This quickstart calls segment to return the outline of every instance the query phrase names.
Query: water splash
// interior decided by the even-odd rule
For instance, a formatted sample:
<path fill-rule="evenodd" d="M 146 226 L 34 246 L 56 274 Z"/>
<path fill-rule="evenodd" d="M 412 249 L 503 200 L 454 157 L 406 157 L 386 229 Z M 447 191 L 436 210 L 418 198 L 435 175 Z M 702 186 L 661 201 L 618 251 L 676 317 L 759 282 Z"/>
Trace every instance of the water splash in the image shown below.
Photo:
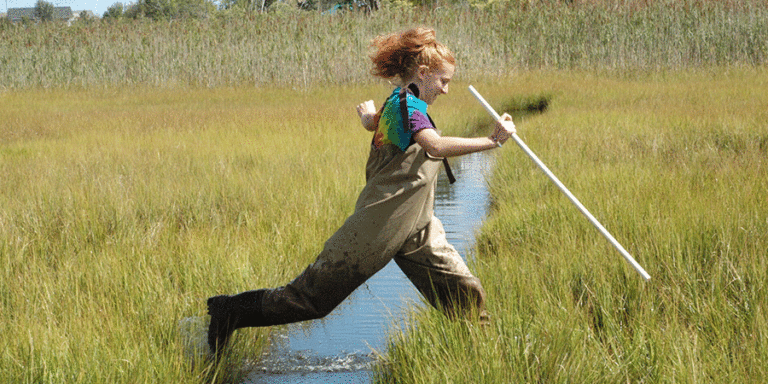
<path fill-rule="evenodd" d="M 310 350 L 303 351 L 293 351 L 286 355 L 279 355 L 267 353 L 262 359 L 257 360 L 247 363 L 247 367 L 253 372 L 259 372 L 265 374 L 308 373 L 323 372 L 327 373 L 348 372 L 367 370 L 371 370 L 376 359 L 375 354 L 371 353 L 367 354 L 358 352 L 342 354 L 335 356 L 321 356 Z"/>
<path fill-rule="evenodd" d="M 179 333 L 184 349 L 184 354 L 185 358 L 192 361 L 207 357 L 210 352 L 207 340 L 207 334 L 210 318 L 208 317 L 193 316 L 182 319 L 178 321 L 178 327 Z"/>

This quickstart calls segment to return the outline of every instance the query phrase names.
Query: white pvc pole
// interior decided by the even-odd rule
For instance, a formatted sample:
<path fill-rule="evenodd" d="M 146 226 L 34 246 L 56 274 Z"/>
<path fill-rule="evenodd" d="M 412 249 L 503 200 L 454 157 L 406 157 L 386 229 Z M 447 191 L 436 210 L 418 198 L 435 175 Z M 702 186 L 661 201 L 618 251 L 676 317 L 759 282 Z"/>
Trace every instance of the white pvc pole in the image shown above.
<path fill-rule="evenodd" d="M 559 180 L 547 167 L 528 147 L 518 136 L 515 132 L 511 136 L 520 147 L 539 167 L 558 187 L 601 233 L 623 256 L 637 271 L 645 280 L 649 280 L 650 276 L 622 246 L 594 217 L 579 201 Z M 500 116 L 475 89 L 471 84 L 468 89 L 480 102 L 495 120 L 500 120 Z"/>

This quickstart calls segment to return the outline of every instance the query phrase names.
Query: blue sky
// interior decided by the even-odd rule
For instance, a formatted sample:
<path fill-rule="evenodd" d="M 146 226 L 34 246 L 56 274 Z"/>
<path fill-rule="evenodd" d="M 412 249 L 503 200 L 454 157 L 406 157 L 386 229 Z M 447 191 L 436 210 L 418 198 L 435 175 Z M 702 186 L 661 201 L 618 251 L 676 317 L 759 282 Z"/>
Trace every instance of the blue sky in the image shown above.
<path fill-rule="evenodd" d="M 89 10 L 100 16 L 112 5 L 117 2 L 121 2 L 124 4 L 135 2 L 132 0 L 53 0 L 45 0 L 59 7 L 63 7 L 67 6 L 71 7 L 73 11 L 85 10 Z M 0 0 L 0 12 L 7 13 L 7 8 L 13 8 L 34 7 L 37 0 Z"/>

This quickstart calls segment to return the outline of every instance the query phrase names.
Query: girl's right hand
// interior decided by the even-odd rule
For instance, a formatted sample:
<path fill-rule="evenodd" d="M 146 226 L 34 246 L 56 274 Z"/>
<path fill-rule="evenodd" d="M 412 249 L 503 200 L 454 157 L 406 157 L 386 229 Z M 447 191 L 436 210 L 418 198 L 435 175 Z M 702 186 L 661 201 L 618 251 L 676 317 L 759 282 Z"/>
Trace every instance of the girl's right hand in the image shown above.
<path fill-rule="evenodd" d="M 376 129 L 376 125 L 375 116 L 377 112 L 373 100 L 369 100 L 362 103 L 357 106 L 357 111 L 360 118 L 362 124 L 365 129 L 369 131 L 373 131 Z"/>

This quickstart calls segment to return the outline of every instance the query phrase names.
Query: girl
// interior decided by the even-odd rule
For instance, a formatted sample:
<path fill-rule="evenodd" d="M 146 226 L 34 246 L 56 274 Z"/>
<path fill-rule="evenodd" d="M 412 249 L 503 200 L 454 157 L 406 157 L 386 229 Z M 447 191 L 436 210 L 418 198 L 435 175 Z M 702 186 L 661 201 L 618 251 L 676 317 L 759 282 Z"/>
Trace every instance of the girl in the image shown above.
<path fill-rule="evenodd" d="M 434 192 L 439 170 L 445 158 L 495 148 L 506 141 L 515 130 L 511 117 L 505 113 L 489 137 L 465 138 L 440 136 L 426 110 L 441 95 L 446 94 L 455 69 L 455 58 L 449 49 L 437 41 L 435 31 L 427 28 L 415 28 L 399 33 L 376 37 L 372 43 L 373 75 L 398 85 L 378 112 L 371 100 L 358 105 L 357 110 L 364 128 L 375 132 L 366 169 L 366 184 L 357 201 L 355 211 L 326 243 L 318 258 L 292 281 L 283 287 L 250 291 L 231 296 L 222 295 L 209 298 L 207 303 L 211 320 L 207 338 L 211 349 L 217 356 L 234 330 L 239 328 L 276 325 L 324 317 L 358 287 L 393 259 L 410 280 L 431 304 L 451 316 L 467 313 L 484 315 L 485 293 L 479 280 L 471 274 L 458 252 L 447 242 L 441 222 L 434 215 Z"/>

